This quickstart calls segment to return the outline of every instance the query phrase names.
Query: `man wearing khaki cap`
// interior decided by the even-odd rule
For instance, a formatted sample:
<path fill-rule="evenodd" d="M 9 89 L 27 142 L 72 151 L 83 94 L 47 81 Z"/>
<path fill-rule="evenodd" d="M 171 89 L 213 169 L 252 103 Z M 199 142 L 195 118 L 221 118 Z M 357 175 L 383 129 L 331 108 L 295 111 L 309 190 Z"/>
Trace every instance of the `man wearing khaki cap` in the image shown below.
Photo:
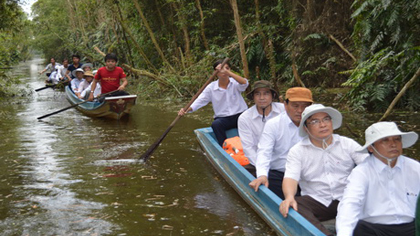
<path fill-rule="evenodd" d="M 298 132 L 301 119 L 301 115 L 305 108 L 313 103 L 312 94 L 309 89 L 301 87 L 296 87 L 287 89 L 285 99 L 285 108 L 286 112 L 268 121 L 264 127 L 258 146 L 256 165 L 256 170 L 257 178 L 249 184 L 256 192 L 260 185 L 264 185 L 281 198 L 284 199 L 283 191 L 281 186 L 283 179 L 285 168 L 286 158 L 290 148 L 295 144 L 301 140 Z"/>
<path fill-rule="evenodd" d="M 339 236 L 362 235 L 373 235 L 396 236 L 402 235 L 409 236 L 415 236 L 415 223 L 414 225 L 416 203 L 420 189 L 420 163 L 402 155 L 402 149 L 412 146 L 418 140 L 418 135 L 414 132 L 401 132 L 394 122 L 378 122 L 367 128 L 365 132 L 366 144 L 357 151 L 363 152 L 369 152 L 370 154 L 366 161 L 356 167 L 348 178 L 348 183 L 344 192 L 343 198 L 339 205 L 336 226 L 337 232 Z"/>
<path fill-rule="evenodd" d="M 285 111 L 284 104 L 277 102 L 273 102 L 273 100 L 277 100 L 278 94 L 269 81 L 263 80 L 254 82 L 252 91 L 245 96 L 250 100 L 254 101 L 255 105 L 248 109 L 239 116 L 238 123 L 238 130 L 245 156 L 246 156 L 251 164 L 244 166 L 251 174 L 256 175 L 255 163 L 256 163 L 258 143 L 264 128 L 267 121 L 279 115 Z"/>

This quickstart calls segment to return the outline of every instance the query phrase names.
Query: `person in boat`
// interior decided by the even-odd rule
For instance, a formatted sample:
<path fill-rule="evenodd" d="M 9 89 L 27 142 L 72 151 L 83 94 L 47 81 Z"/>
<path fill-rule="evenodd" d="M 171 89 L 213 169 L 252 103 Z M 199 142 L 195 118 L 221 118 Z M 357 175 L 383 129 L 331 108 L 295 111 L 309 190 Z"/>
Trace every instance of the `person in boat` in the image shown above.
<path fill-rule="evenodd" d="M 74 78 L 76 77 L 73 75 L 73 71 L 81 67 L 83 64 L 80 63 L 80 56 L 78 55 L 73 55 L 72 58 L 72 62 L 74 62 L 70 65 L 68 67 L 66 74 L 66 76 L 69 80 L 70 81 Z"/>
<path fill-rule="evenodd" d="M 58 66 L 56 78 L 56 81 L 62 81 L 67 80 L 67 79 L 66 75 L 69 64 L 68 59 L 64 59 L 62 62 L 62 65 Z"/>
<path fill-rule="evenodd" d="M 322 232 L 327 235 L 334 235 L 320 222 L 325 220 L 335 219 L 337 214 L 337 206 L 342 198 L 347 178 L 355 166 L 361 163 L 366 159 L 367 155 L 356 151 L 362 147 L 352 139 L 332 133 L 334 129 L 338 129 L 341 125 L 342 121 L 342 116 L 340 112 L 333 108 L 324 106 L 320 104 L 315 104 L 306 108 L 302 114 L 302 118 L 299 127 L 299 135 L 304 137 L 301 141 L 291 148 L 288 154 L 287 159 L 283 183 L 282 184 L 285 200 L 281 202 L 279 209 L 280 213 L 286 218 L 290 207 L 297 211 Z M 301 190 L 301 196 L 295 196 L 298 189 L 298 183 Z"/>
<path fill-rule="evenodd" d="M 312 93 L 309 89 L 301 87 L 293 87 L 286 91 L 284 108 L 287 111 L 266 122 L 258 144 L 256 164 L 256 172 L 257 178 L 250 182 L 249 186 L 258 191 L 260 185 L 266 186 L 282 199 L 284 199 L 282 188 L 282 184 L 285 168 L 286 158 L 290 148 L 302 139 L 299 135 L 299 127 L 301 120 L 301 115 L 305 108 L 309 106 L 313 103 Z"/>
<path fill-rule="evenodd" d="M 51 59 L 50 57 L 50 62 L 43 70 L 39 72 L 39 74 L 43 74 L 44 72 L 49 71 L 46 75 L 48 76 L 48 79 L 46 80 L 47 84 L 49 82 L 53 82 L 53 81 L 56 77 L 57 70 L 60 65 L 59 63 L 56 63 L 56 61 L 54 57 L 52 57 Z"/>
<path fill-rule="evenodd" d="M 255 166 L 256 164 L 258 144 L 265 125 L 267 121 L 279 115 L 285 111 L 284 104 L 279 102 L 273 102 L 278 96 L 277 92 L 269 81 L 261 80 L 254 83 L 251 92 L 247 94 L 247 98 L 255 103 L 255 105 L 248 109 L 239 116 L 238 123 L 238 131 L 241 141 L 244 153 L 250 162 L 251 163 L 243 167 L 256 177 L 256 170 Z"/>
<path fill-rule="evenodd" d="M 396 123 L 392 122 L 378 122 L 367 128 L 365 132 L 366 144 L 357 151 L 371 154 L 365 161 L 354 169 L 347 180 L 348 182 L 344 192 L 343 198 L 338 207 L 338 213 L 336 221 L 337 236 L 385 235 L 384 236 L 415 235 L 415 210 L 420 188 L 420 163 L 417 161 L 402 155 L 403 148 L 408 148 L 416 143 L 418 136 L 415 132 L 401 132 L 398 128 Z"/>
<path fill-rule="evenodd" d="M 101 85 L 101 93 L 103 94 L 116 91 L 106 96 L 119 96 L 130 95 L 124 91 L 125 87 L 127 86 L 128 82 L 126 78 L 126 75 L 121 67 L 116 66 L 118 59 L 116 53 L 110 53 L 105 56 L 105 62 L 106 66 L 99 68 L 91 85 L 91 89 L 88 101 L 93 101 L 94 97 L 94 92 L 99 82 Z"/>
<path fill-rule="evenodd" d="M 72 79 L 70 84 L 71 88 L 76 95 L 77 96 L 79 96 L 81 92 L 82 91 L 79 91 L 80 84 L 84 81 L 84 73 L 83 69 L 79 68 L 75 70 L 72 73 L 75 78 L 73 80 Z"/>
<path fill-rule="evenodd" d="M 78 89 L 78 93 L 79 91 L 80 93 L 78 97 L 81 99 L 87 100 L 89 97 L 91 89 L 91 84 L 94 78 L 94 74 L 90 71 L 86 71 L 84 74 L 84 81 L 81 82 Z M 101 88 L 99 83 L 97 83 L 97 85 L 93 94 L 94 94 L 94 97 L 98 97 L 101 93 Z"/>
<path fill-rule="evenodd" d="M 93 65 L 90 63 L 84 63 L 81 67 L 85 72 L 88 71 L 93 71 Z"/>
<path fill-rule="evenodd" d="M 221 68 L 223 60 L 217 60 L 213 66 L 213 70 L 220 70 L 217 74 L 218 80 L 211 82 L 186 111 L 182 107 L 178 113 L 178 115 L 183 116 L 187 113 L 195 111 L 211 102 L 213 106 L 214 114 L 214 120 L 211 125 L 219 145 L 222 146 L 226 138 L 226 131 L 233 128 L 237 128 L 238 117 L 248 108 L 246 103 L 241 93 L 245 91 L 248 86 L 248 80 L 245 78 L 232 72 L 230 68 L 230 64 L 226 63 L 223 68 Z"/>

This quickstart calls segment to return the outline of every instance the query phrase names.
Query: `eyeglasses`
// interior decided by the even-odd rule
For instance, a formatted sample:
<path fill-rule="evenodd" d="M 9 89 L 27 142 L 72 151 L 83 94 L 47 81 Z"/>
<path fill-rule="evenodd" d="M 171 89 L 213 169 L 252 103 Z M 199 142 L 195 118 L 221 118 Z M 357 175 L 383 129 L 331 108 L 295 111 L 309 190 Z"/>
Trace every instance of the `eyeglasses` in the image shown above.
<path fill-rule="evenodd" d="M 316 119 L 309 121 L 311 122 L 306 122 L 307 125 L 316 126 L 318 126 L 322 123 L 320 122 L 327 124 L 325 123 L 330 123 L 332 119 L 330 116 L 327 116 L 325 117 L 321 120 Z"/>

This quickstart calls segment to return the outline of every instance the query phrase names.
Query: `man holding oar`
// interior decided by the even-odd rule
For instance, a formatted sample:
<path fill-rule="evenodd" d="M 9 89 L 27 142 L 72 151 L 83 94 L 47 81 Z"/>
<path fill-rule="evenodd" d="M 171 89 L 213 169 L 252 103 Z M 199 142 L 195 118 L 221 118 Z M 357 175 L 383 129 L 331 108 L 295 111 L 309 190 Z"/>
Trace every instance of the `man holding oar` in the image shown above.
<path fill-rule="evenodd" d="M 212 102 L 214 113 L 214 120 L 211 126 L 218 142 L 221 147 L 226 138 L 226 131 L 233 128 L 237 128 L 237 122 L 240 115 L 248 108 L 241 94 L 241 93 L 245 91 L 248 86 L 248 80 L 234 73 L 230 69 L 230 64 L 226 63 L 222 69 L 222 60 L 217 60 L 213 66 L 214 70 L 218 70 L 217 76 L 219 80 L 210 83 L 186 111 L 182 107 L 177 115 L 182 116 L 189 112 L 193 112 L 206 105 L 210 102 Z"/>
<path fill-rule="evenodd" d="M 130 95 L 124 91 L 125 87 L 127 86 L 128 82 L 126 78 L 126 75 L 121 67 L 116 66 L 118 59 L 115 53 L 110 53 L 105 56 L 105 62 L 106 66 L 99 68 L 96 74 L 94 80 L 91 84 L 91 89 L 88 101 L 93 101 L 94 97 L 94 92 L 96 88 L 98 82 L 101 82 L 102 94 L 108 93 L 112 91 L 116 91 L 107 96 L 117 96 Z M 122 84 L 120 84 L 122 80 Z"/>

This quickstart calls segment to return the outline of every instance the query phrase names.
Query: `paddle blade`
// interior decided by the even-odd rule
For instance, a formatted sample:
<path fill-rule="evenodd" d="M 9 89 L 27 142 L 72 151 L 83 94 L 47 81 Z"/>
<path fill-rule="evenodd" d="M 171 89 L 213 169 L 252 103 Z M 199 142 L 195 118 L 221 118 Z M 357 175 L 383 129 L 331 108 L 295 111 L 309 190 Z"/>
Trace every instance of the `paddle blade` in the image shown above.
<path fill-rule="evenodd" d="M 36 92 L 49 88 L 51 86 L 46 86 L 41 88 L 35 89 L 35 93 Z"/>
<path fill-rule="evenodd" d="M 152 154 L 157 148 L 159 145 L 170 131 L 172 129 L 173 125 L 172 125 L 167 128 L 167 129 L 160 138 L 156 140 L 142 156 L 140 156 L 139 160 L 144 160 L 145 163 L 148 159 L 149 159 Z"/>

